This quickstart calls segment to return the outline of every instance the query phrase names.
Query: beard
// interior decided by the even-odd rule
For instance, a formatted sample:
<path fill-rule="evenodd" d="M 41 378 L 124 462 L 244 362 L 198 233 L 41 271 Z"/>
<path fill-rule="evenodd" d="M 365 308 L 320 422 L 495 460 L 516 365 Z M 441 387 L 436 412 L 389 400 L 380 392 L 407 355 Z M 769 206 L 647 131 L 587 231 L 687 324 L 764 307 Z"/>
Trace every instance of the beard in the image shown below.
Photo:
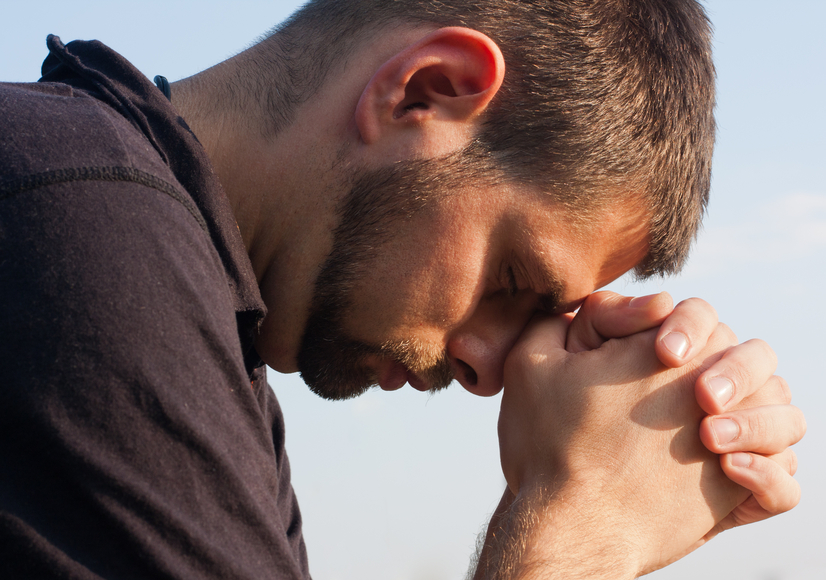
<path fill-rule="evenodd" d="M 425 382 L 432 392 L 447 387 L 453 379 L 452 365 L 444 348 L 424 343 L 414 338 L 370 344 L 351 338 L 343 328 L 343 320 L 350 304 L 354 286 L 370 273 L 375 257 L 380 254 L 399 226 L 468 182 L 471 174 L 477 182 L 487 164 L 468 150 L 442 159 L 406 161 L 380 170 L 354 172 L 348 193 L 337 206 L 338 224 L 333 236 L 333 246 L 316 280 L 309 316 L 296 360 L 302 377 L 312 391 L 325 399 L 340 400 L 359 396 L 378 383 L 376 372 L 365 362 L 376 355 L 398 362 Z"/>

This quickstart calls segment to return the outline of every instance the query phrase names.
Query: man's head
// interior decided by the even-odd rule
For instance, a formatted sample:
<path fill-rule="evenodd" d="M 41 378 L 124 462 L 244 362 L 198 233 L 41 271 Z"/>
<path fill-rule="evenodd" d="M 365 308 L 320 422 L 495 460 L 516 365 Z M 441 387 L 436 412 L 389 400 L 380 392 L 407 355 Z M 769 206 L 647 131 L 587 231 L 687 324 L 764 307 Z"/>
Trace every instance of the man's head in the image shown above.
<path fill-rule="evenodd" d="M 309 261 L 297 240 L 273 254 L 248 243 L 270 313 L 257 344 L 267 363 L 277 359 L 287 371 L 296 355 L 305 378 L 327 397 L 353 396 L 371 381 L 391 389 L 408 380 L 415 386 L 439 386 L 453 374 L 468 388 L 483 395 L 498 391 L 503 357 L 534 310 L 569 311 L 590 292 L 632 268 L 641 276 L 678 271 L 697 230 L 706 202 L 713 137 L 713 77 L 707 20 L 695 2 L 517 2 L 507 1 L 399 2 L 318 0 L 307 5 L 275 33 L 239 58 L 240 107 L 258 107 L 262 115 L 247 126 L 271 144 L 282 177 L 276 189 L 292 203 L 298 191 L 326 191 L 338 213 L 306 213 L 323 206 L 304 203 L 304 228 L 287 232 L 306 241 L 309 232 L 336 231 L 323 253 Z M 303 303 L 301 283 L 284 292 L 284 268 L 298 266 L 298 279 L 313 282 L 314 298 Z M 306 159 L 332 160 L 333 169 L 318 172 Z M 242 232 L 265 229 L 261 220 L 249 231 L 239 217 Z M 312 223 L 316 215 L 330 225 L 326 230 Z M 338 156 L 323 146 L 338 142 Z M 259 216 L 286 208 L 273 205 Z"/>
<path fill-rule="evenodd" d="M 311 310 L 298 355 L 298 366 L 309 387 L 324 398 L 339 399 L 360 395 L 373 384 L 390 391 L 407 383 L 420 390 L 445 388 L 454 378 L 475 395 L 493 395 L 501 389 L 504 359 L 524 326 L 537 311 L 556 314 L 573 310 L 587 295 L 634 267 L 644 256 L 648 248 L 644 212 L 637 204 L 625 204 L 611 211 L 602 210 L 586 223 L 535 188 L 514 186 L 474 178 L 480 162 L 467 162 L 472 153 L 464 151 L 437 160 L 416 160 L 373 171 L 357 171 L 349 192 L 341 202 L 333 246 L 316 280 Z"/>
<path fill-rule="evenodd" d="M 261 62 L 264 67 L 272 63 L 276 77 L 290 79 L 288 85 L 267 83 L 257 86 L 260 100 L 269 104 L 271 131 L 290 123 L 292 110 L 322 87 L 331 70 L 341 67 L 378 37 L 397 27 L 415 25 L 464 26 L 484 33 L 499 46 L 508 69 L 498 94 L 488 107 L 476 138 L 478 146 L 507 180 L 536 186 L 582 217 L 617 201 L 606 194 L 639 195 L 650 215 L 650 252 L 636 270 L 640 277 L 678 272 L 686 258 L 707 202 L 714 135 L 714 70 L 711 58 L 710 26 L 701 6 L 694 0 L 532 0 L 405 0 L 312 0 L 266 40 L 273 52 L 288 58 Z"/>

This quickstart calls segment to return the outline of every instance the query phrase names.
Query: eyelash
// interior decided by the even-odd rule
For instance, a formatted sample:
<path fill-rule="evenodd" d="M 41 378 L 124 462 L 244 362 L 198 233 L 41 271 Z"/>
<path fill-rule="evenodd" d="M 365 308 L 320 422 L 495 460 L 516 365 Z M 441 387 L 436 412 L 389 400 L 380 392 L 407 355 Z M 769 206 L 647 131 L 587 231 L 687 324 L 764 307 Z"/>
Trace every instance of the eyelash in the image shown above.
<path fill-rule="evenodd" d="M 509 296 L 512 297 L 516 296 L 519 290 L 514 271 L 512 266 L 508 266 L 506 272 L 506 285 L 505 287 Z"/>

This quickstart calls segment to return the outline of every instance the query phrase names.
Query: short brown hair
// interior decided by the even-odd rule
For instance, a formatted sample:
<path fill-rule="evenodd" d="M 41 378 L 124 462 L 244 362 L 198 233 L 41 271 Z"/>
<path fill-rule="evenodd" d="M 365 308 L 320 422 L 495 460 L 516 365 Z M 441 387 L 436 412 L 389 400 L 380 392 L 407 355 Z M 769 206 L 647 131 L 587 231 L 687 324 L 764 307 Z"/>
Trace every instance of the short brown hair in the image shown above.
<path fill-rule="evenodd" d="M 482 152 L 505 178 L 540 187 L 577 213 L 588 215 L 592 210 L 629 197 L 642 204 L 650 218 L 648 255 L 635 271 L 639 277 L 679 272 L 698 229 L 707 203 L 715 128 L 713 115 L 715 74 L 711 57 L 711 27 L 701 6 L 692 0 L 311 0 L 263 42 L 275 42 L 279 53 L 277 76 L 290 86 L 268 84 L 262 101 L 269 103 L 274 128 L 289 122 L 292 108 L 319 89 L 332 65 L 346 58 L 358 46 L 389 27 L 406 24 L 433 24 L 439 26 L 467 26 L 489 35 L 502 49 L 507 69 L 503 86 L 491 105 L 472 149 Z"/>

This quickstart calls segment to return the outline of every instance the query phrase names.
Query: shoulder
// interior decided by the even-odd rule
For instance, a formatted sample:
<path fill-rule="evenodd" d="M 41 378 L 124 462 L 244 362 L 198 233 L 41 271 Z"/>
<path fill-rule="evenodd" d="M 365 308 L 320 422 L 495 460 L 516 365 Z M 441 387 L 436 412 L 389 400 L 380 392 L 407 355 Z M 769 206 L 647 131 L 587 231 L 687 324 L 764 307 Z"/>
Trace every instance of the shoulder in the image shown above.
<path fill-rule="evenodd" d="M 222 323 L 234 328 L 234 314 L 224 271 L 199 209 L 148 140 L 127 120 L 105 104 L 86 93 L 62 84 L 0 85 L 0 103 L 6 114 L 0 124 L 0 250 L 4 263 L 0 276 L 7 292 L 18 292 L 14 300 L 27 303 L 33 320 L 41 313 L 67 318 L 82 313 L 80 322 L 96 320 L 99 328 L 107 328 L 115 317 L 123 324 L 139 322 L 157 324 L 163 319 L 163 311 L 197 314 L 191 294 L 197 292 L 201 301 L 220 302 L 226 314 Z"/>
<path fill-rule="evenodd" d="M 171 198 L 183 206 L 200 227 L 205 229 L 203 218 L 189 195 L 176 179 L 174 174 L 145 136 L 111 107 L 84 92 L 60 83 L 0 84 L 0 107 L 5 112 L 0 124 L 0 200 L 42 187 L 60 183 L 82 182 L 129 182 L 141 184 Z"/>
<path fill-rule="evenodd" d="M 17 175 L 36 173 L 51 169 L 85 166 L 139 166 L 149 172 L 156 172 L 171 177 L 170 171 L 145 137 L 126 119 L 111 107 L 87 93 L 59 83 L 0 84 L 0 102 L 5 115 L 0 124 L 0 154 L 5 162 L 0 171 L 0 179 L 7 179 Z"/>

